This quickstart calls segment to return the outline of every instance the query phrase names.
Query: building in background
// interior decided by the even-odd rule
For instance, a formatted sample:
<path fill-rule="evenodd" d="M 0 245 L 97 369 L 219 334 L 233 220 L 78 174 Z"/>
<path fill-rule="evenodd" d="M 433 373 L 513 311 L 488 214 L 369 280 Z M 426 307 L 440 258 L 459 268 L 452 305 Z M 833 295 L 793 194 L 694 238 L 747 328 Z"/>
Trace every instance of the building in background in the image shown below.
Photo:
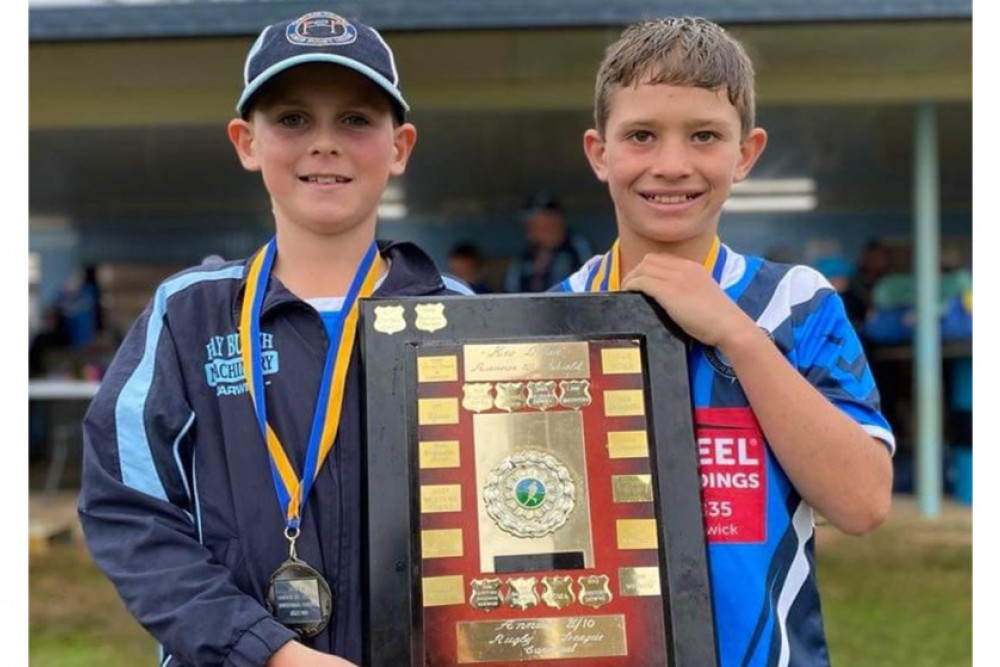
<path fill-rule="evenodd" d="M 749 181 L 735 189 L 720 228 L 726 241 L 740 250 L 763 255 L 778 249 L 792 261 L 809 262 L 834 253 L 855 260 L 873 238 L 886 246 L 892 272 L 913 271 L 916 145 L 929 126 L 935 134 L 940 248 L 970 266 L 972 226 L 972 0 L 776 0 L 691 1 L 521 0 L 487 3 L 434 0 L 338 2 L 332 8 L 378 27 L 393 45 L 419 138 L 408 172 L 385 196 L 380 237 L 416 240 L 444 266 L 450 246 L 463 239 L 489 250 L 490 263 L 517 256 L 524 234 L 515 215 L 525 193 L 544 183 L 559 194 L 569 227 L 599 249 L 610 244 L 612 209 L 605 187 L 594 179 L 582 152 L 582 133 L 590 126 L 594 76 L 605 47 L 632 21 L 673 13 L 705 16 L 723 25 L 745 44 L 757 67 L 758 122 L 769 131 L 770 143 Z M 82 265 L 100 264 L 110 278 L 104 296 L 109 327 L 124 327 L 139 313 L 158 279 L 211 253 L 230 258 L 247 256 L 271 234 L 268 205 L 254 175 L 241 170 L 224 133 L 241 87 L 242 60 L 260 25 L 317 8 L 309 2 L 120 2 L 33 0 L 29 4 L 29 250 L 38 272 L 34 290 L 40 308 L 55 301 L 61 285 Z M 893 402 L 904 455 L 910 443 L 909 355 L 897 350 Z"/>

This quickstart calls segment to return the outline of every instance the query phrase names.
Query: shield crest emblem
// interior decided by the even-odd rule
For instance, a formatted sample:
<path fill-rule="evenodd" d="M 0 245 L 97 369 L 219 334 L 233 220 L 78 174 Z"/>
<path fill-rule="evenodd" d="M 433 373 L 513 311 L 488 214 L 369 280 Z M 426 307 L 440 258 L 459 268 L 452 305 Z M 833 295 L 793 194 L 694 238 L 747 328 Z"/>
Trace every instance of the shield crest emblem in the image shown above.
<path fill-rule="evenodd" d="M 559 401 L 562 406 L 576 410 L 591 404 L 592 400 L 589 390 L 589 380 L 564 380 L 559 383 L 560 392 L 559 395 Z"/>
<path fill-rule="evenodd" d="M 611 602 L 612 596 L 609 586 L 609 577 L 606 575 L 591 575 L 579 577 L 578 581 L 580 588 L 579 600 L 581 604 L 595 608 L 602 606 Z"/>
<path fill-rule="evenodd" d="M 537 581 L 535 577 L 527 577 L 523 578 L 512 578 L 508 580 L 509 588 L 507 601 L 510 606 L 523 610 L 536 606 L 539 601 L 535 588 Z"/>
<path fill-rule="evenodd" d="M 483 610 L 490 611 L 500 606 L 502 601 L 500 590 L 500 579 L 496 578 L 490 579 L 473 579 L 471 582 L 472 592 L 470 596 L 469 602 L 472 607 Z"/>
<path fill-rule="evenodd" d="M 523 390 L 525 385 L 521 382 L 507 383 L 497 382 L 496 387 L 495 407 L 510 412 L 516 411 L 524 408 L 525 404 L 525 400 Z"/>
<path fill-rule="evenodd" d="M 493 400 L 492 387 L 491 383 L 468 383 L 463 386 L 463 393 L 462 406 L 467 410 L 475 412 L 479 412 L 493 408 Z"/>
<path fill-rule="evenodd" d="M 393 306 L 379 306 L 374 309 L 375 319 L 374 330 L 390 335 L 405 330 L 406 324 L 404 317 L 404 308 L 400 305 Z"/>
<path fill-rule="evenodd" d="M 444 313 L 444 304 L 440 303 L 432 304 L 419 304 L 415 306 L 416 317 L 415 324 L 416 328 L 423 331 L 432 332 L 442 329 L 447 325 L 447 320 Z"/>
<path fill-rule="evenodd" d="M 527 382 L 527 397 L 526 402 L 529 407 L 543 411 L 549 409 L 558 405 L 558 398 L 556 394 L 556 382 L 551 380 L 542 382 Z"/>
<path fill-rule="evenodd" d="M 548 606 L 559 609 L 567 606 L 575 600 L 575 597 L 572 586 L 572 578 L 569 576 L 547 576 L 542 578 L 542 583 L 544 587 L 541 598 Z"/>

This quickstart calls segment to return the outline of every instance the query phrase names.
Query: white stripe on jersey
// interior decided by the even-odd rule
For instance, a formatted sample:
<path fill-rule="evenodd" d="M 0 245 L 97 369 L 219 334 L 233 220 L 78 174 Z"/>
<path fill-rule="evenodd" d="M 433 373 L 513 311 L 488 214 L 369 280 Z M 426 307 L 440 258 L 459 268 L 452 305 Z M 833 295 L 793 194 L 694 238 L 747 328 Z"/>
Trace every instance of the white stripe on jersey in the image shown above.
<path fill-rule="evenodd" d="M 890 451 L 890 455 L 895 455 L 896 445 L 894 436 L 891 431 L 875 425 L 863 424 L 859 424 L 869 435 L 884 442 L 888 447 Z"/>
<path fill-rule="evenodd" d="M 792 308 L 813 298 L 818 291 L 823 288 L 832 289 L 830 283 L 816 270 L 806 266 L 798 265 L 792 267 L 781 279 L 775 288 L 768 304 L 757 320 L 757 324 L 769 332 L 774 332 L 791 314 Z"/>
<path fill-rule="evenodd" d="M 726 289 L 737 283 L 742 279 L 746 269 L 746 261 L 743 255 L 734 252 L 727 246 L 723 243 L 726 253 L 726 261 L 721 274 L 720 285 L 721 289 Z"/>
<path fill-rule="evenodd" d="M 788 572 L 777 603 L 777 620 L 781 635 L 780 651 L 777 667 L 785 667 L 789 665 L 790 653 L 786 628 L 788 613 L 809 575 L 809 564 L 805 552 L 806 542 L 813 533 L 814 527 L 812 508 L 804 501 L 800 501 L 798 506 L 792 518 L 792 524 L 796 534 L 797 540 L 796 552 Z"/>
<path fill-rule="evenodd" d="M 598 263 L 603 259 L 604 255 L 600 254 L 592 257 L 579 269 L 569 277 L 570 290 L 575 293 L 586 292 L 588 279 L 591 272 Z"/>

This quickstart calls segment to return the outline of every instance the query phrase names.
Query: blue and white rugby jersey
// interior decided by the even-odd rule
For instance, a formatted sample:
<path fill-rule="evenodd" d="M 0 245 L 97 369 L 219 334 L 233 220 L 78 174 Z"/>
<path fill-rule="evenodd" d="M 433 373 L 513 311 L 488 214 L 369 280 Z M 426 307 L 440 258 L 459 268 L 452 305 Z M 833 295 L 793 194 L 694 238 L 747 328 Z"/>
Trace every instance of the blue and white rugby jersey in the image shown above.
<path fill-rule="evenodd" d="M 715 622 L 721 667 L 829 665 L 815 572 L 813 510 L 801 499 L 768 447 L 728 360 L 714 349 L 694 343 L 688 357 L 693 401 Z M 791 364 L 825 396 L 893 452 L 896 444 L 887 422 L 880 413 L 878 392 L 855 331 L 847 319 L 841 299 L 822 274 L 809 267 L 773 263 L 758 257 L 740 255 L 718 242 L 705 263 L 727 295 L 767 332 Z M 593 256 L 581 269 L 549 290 L 559 292 L 613 291 L 618 285 L 616 247 L 604 255 Z"/>

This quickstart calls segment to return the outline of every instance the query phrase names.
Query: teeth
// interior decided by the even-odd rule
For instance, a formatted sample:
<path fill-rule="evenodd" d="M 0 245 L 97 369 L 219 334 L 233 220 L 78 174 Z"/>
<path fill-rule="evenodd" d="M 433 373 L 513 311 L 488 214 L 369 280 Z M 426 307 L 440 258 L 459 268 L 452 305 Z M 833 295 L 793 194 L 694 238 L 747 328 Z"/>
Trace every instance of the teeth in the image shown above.
<path fill-rule="evenodd" d="M 689 195 L 685 195 L 644 195 L 647 199 L 658 203 L 671 204 L 678 204 L 686 202 L 690 197 Z"/>
<path fill-rule="evenodd" d="M 349 179 L 337 176 L 313 175 L 306 177 L 306 180 L 311 183 L 325 184 L 342 183 L 346 183 Z"/>

